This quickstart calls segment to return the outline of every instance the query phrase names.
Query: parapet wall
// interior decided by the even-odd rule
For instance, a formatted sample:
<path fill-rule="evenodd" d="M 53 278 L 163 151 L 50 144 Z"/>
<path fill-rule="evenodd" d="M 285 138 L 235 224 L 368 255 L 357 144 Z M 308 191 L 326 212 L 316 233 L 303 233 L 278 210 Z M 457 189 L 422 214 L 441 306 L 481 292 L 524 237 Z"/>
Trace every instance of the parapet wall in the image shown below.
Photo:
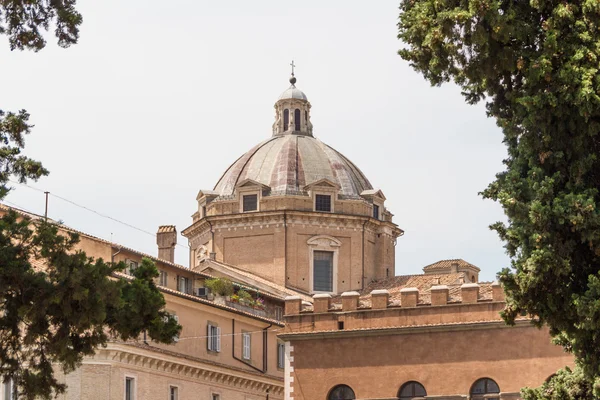
<path fill-rule="evenodd" d="M 497 283 L 485 285 L 485 296 L 480 285 L 476 283 L 467 283 L 451 289 L 455 295 L 450 301 L 450 288 L 446 285 L 432 286 L 429 290 L 420 292 L 417 288 L 406 287 L 400 290 L 400 302 L 391 302 L 389 290 L 374 290 L 369 294 L 361 296 L 358 292 L 345 292 L 337 299 L 328 294 L 317 294 L 313 296 L 313 303 L 304 302 L 297 296 L 286 297 L 285 305 L 286 333 L 302 333 L 350 330 L 362 330 L 392 328 L 408 328 L 423 329 L 429 327 L 455 327 L 503 323 L 499 314 L 505 305 L 503 288 Z M 430 304 L 420 304 L 419 299 L 423 295 L 430 296 Z"/>

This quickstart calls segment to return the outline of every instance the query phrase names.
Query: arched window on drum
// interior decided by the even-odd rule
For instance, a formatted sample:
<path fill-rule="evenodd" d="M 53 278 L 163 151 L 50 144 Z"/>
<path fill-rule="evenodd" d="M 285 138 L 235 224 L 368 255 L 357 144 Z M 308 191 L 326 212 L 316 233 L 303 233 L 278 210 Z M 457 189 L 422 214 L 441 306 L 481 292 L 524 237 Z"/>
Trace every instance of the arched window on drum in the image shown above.
<path fill-rule="evenodd" d="M 283 117 L 284 119 L 283 124 L 284 122 L 284 126 L 283 128 L 284 132 L 288 130 L 289 124 L 289 109 L 285 109 L 283 113 Z"/>
<path fill-rule="evenodd" d="M 299 109 L 295 109 L 294 115 L 295 131 L 300 131 L 301 129 L 301 112 Z"/>

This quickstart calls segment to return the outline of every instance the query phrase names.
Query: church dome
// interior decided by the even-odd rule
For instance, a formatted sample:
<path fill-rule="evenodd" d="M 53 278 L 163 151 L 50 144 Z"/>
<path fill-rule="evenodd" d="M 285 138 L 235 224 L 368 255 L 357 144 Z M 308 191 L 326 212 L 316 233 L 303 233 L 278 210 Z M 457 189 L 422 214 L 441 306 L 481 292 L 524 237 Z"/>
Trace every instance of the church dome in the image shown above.
<path fill-rule="evenodd" d="M 214 189 L 219 196 L 227 197 L 233 195 L 236 184 L 248 179 L 254 180 L 271 188 L 271 195 L 305 195 L 305 186 L 323 179 L 327 179 L 339 185 L 340 198 L 353 199 L 359 199 L 362 191 L 372 189 L 371 184 L 365 176 L 353 163 L 340 153 L 312 136 L 291 134 L 275 136 L 257 145 L 234 162 L 226 171 L 216 185 Z"/>
<path fill-rule="evenodd" d="M 306 96 L 303 92 L 292 85 L 280 95 L 279 100 L 288 99 L 294 99 L 307 100 Z"/>

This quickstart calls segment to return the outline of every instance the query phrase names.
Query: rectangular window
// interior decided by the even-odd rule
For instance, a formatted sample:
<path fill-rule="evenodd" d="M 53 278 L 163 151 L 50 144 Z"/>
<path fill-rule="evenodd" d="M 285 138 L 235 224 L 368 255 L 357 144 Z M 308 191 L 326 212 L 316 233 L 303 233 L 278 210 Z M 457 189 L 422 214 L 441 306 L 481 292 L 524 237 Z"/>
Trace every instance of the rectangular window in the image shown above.
<path fill-rule="evenodd" d="M 274 307 L 275 319 L 279 321 L 283 320 L 283 308 L 278 306 L 276 306 Z"/>
<path fill-rule="evenodd" d="M 208 324 L 207 333 L 207 347 L 209 351 L 220 352 L 220 337 L 221 333 L 220 328 L 211 324 Z"/>
<path fill-rule="evenodd" d="M 277 346 L 277 367 L 280 368 L 284 368 L 285 364 L 285 344 L 283 343 L 278 343 Z"/>
<path fill-rule="evenodd" d="M 125 271 L 128 275 L 133 276 L 134 271 L 137 269 L 138 265 L 139 264 L 135 261 L 131 260 L 126 260 L 126 264 L 127 266 L 126 271 Z"/>
<path fill-rule="evenodd" d="M 178 387 L 172 386 L 170 388 L 170 395 L 169 399 L 172 400 L 178 400 Z"/>
<path fill-rule="evenodd" d="M 316 194 L 315 197 L 315 210 L 318 211 L 327 212 L 331 212 L 331 195 L 326 195 Z"/>
<path fill-rule="evenodd" d="M 131 377 L 126 377 L 125 382 L 125 400 L 135 400 L 135 379 Z"/>
<path fill-rule="evenodd" d="M 313 290 L 317 292 L 333 292 L 333 252 L 323 251 L 314 251 L 313 256 Z"/>
<path fill-rule="evenodd" d="M 251 337 L 250 333 L 243 333 L 242 337 L 243 341 L 243 357 L 246 361 L 251 359 Z"/>
<path fill-rule="evenodd" d="M 375 219 L 379 219 L 379 206 L 375 204 L 373 204 L 373 218 Z"/>
<path fill-rule="evenodd" d="M 211 399 L 212 400 L 220 400 L 220 395 L 218 394 L 214 394 L 213 392 Z"/>
<path fill-rule="evenodd" d="M 160 271 L 159 281 L 159 285 L 162 286 L 167 287 L 168 280 L 168 276 L 166 271 Z"/>
<path fill-rule="evenodd" d="M 254 194 L 252 195 L 243 195 L 243 212 L 256 211 L 258 208 L 258 195 Z"/>
<path fill-rule="evenodd" d="M 192 280 L 186 277 L 179 276 L 178 283 L 178 290 L 183 293 L 192 294 Z"/>
<path fill-rule="evenodd" d="M 206 217 L 206 206 L 202 206 L 202 213 L 201 217 L 203 218 Z"/>
<path fill-rule="evenodd" d="M 16 388 L 14 384 L 14 380 L 6 377 L 4 379 L 3 377 L 2 388 L 3 399 L 6 400 L 12 400 L 16 399 Z"/>

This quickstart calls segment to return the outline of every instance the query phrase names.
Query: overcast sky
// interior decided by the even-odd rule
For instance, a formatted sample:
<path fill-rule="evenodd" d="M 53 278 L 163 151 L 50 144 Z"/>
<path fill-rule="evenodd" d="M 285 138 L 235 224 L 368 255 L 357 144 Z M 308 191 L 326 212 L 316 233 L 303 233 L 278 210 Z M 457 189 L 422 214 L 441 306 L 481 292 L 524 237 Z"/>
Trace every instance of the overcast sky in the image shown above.
<path fill-rule="evenodd" d="M 396 274 L 419 274 L 423 266 L 441 259 L 462 258 L 482 268 L 482 279 L 491 280 L 509 261 L 499 240 L 487 225 L 504 218 L 500 206 L 478 195 L 501 169 L 506 152 L 494 121 L 486 118 L 484 106 L 467 106 L 455 85 L 432 87 L 396 54 L 402 45 L 397 39 L 398 1 L 228 1 L 80 0 L 78 6 L 84 17 L 79 44 L 65 50 L 56 46 L 54 37 L 49 37 L 47 48 L 38 53 L 10 51 L 6 37 L 0 37 L 0 110 L 28 109 L 36 126 L 26 143 L 26 154 L 42 161 L 52 174 L 31 185 L 152 233 L 162 224 L 175 224 L 180 232 L 190 224 L 198 189 L 212 189 L 224 170 L 243 153 L 271 135 L 275 100 L 289 86 L 290 60 L 295 59 L 297 85 L 311 101 L 314 135 L 352 160 L 387 197 L 386 205 L 405 234 L 396 246 Z M 51 196 L 48 215 L 80 230 L 155 255 L 155 238 Z M 41 214 L 44 210 L 44 194 L 15 184 L 16 190 L 7 197 L 7 203 Z M 188 266 L 187 240 L 180 235 L 175 261 Z"/>

